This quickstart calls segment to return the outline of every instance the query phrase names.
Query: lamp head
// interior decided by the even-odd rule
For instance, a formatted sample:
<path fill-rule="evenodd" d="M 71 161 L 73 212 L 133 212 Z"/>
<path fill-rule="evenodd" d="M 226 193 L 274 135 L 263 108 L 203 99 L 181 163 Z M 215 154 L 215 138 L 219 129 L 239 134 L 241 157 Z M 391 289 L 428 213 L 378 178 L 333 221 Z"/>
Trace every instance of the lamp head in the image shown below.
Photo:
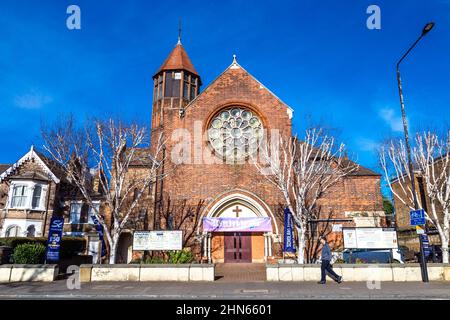
<path fill-rule="evenodd" d="M 427 34 L 434 26 L 434 22 L 431 22 L 427 23 L 423 29 L 422 34 L 423 36 Z"/>

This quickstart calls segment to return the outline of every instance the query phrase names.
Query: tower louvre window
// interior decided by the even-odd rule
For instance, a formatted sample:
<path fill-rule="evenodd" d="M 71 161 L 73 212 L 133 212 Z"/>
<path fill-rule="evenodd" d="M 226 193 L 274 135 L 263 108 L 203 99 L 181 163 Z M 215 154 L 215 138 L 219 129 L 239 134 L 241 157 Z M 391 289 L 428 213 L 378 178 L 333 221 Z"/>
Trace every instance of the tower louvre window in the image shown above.
<path fill-rule="evenodd" d="M 189 75 L 186 73 L 184 73 L 184 77 L 183 92 L 183 98 L 188 99 L 189 99 L 189 95 L 188 97 L 189 91 Z"/>
<path fill-rule="evenodd" d="M 181 73 L 179 72 L 167 72 L 166 74 L 165 87 L 165 97 L 179 97 L 180 95 L 180 85 Z"/>

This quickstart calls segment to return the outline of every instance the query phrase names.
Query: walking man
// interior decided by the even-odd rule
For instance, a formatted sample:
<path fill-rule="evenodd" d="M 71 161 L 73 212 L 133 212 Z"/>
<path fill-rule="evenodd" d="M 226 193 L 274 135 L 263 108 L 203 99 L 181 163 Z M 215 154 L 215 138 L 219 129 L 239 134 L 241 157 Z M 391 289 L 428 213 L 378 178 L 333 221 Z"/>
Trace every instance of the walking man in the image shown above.
<path fill-rule="evenodd" d="M 334 280 L 339 283 L 343 282 L 342 281 L 342 277 L 336 274 L 332 268 L 331 263 L 331 259 L 332 257 L 330 248 L 325 237 L 321 235 L 320 240 L 321 245 L 322 243 L 321 262 L 321 280 L 317 283 L 320 284 L 325 284 L 326 282 L 326 273 L 328 272 L 330 276 Z"/>

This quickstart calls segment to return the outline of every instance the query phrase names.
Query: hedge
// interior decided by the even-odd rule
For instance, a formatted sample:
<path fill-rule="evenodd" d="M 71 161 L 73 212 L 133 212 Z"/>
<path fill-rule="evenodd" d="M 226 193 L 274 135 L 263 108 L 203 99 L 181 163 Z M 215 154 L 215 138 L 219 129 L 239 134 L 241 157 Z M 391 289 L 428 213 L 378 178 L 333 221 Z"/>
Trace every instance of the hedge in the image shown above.
<path fill-rule="evenodd" d="M 45 246 L 38 242 L 33 243 L 26 243 L 20 244 L 16 246 L 13 253 L 12 258 L 13 263 L 18 264 L 43 264 L 45 257 Z"/>
<path fill-rule="evenodd" d="M 86 248 L 86 239 L 79 237 L 63 237 L 61 244 L 60 255 L 60 259 L 69 258 L 78 254 L 79 253 L 83 253 Z M 10 237 L 8 238 L 0 238 L 0 246 L 8 246 L 13 248 L 13 251 L 18 245 L 27 243 L 34 244 L 41 244 L 46 246 L 47 242 L 47 237 L 32 237 L 34 238 L 26 237 Z"/>

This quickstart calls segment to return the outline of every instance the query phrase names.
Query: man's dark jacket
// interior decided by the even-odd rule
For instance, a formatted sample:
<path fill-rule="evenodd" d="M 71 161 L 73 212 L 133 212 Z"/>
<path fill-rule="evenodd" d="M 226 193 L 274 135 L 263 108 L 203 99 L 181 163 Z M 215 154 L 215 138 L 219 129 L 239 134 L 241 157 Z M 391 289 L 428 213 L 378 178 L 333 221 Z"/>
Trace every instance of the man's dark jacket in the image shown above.
<path fill-rule="evenodd" d="M 328 243 L 325 243 L 323 246 L 321 254 L 321 260 L 324 260 L 331 261 L 332 255 L 331 256 L 331 251 L 329 246 Z"/>

